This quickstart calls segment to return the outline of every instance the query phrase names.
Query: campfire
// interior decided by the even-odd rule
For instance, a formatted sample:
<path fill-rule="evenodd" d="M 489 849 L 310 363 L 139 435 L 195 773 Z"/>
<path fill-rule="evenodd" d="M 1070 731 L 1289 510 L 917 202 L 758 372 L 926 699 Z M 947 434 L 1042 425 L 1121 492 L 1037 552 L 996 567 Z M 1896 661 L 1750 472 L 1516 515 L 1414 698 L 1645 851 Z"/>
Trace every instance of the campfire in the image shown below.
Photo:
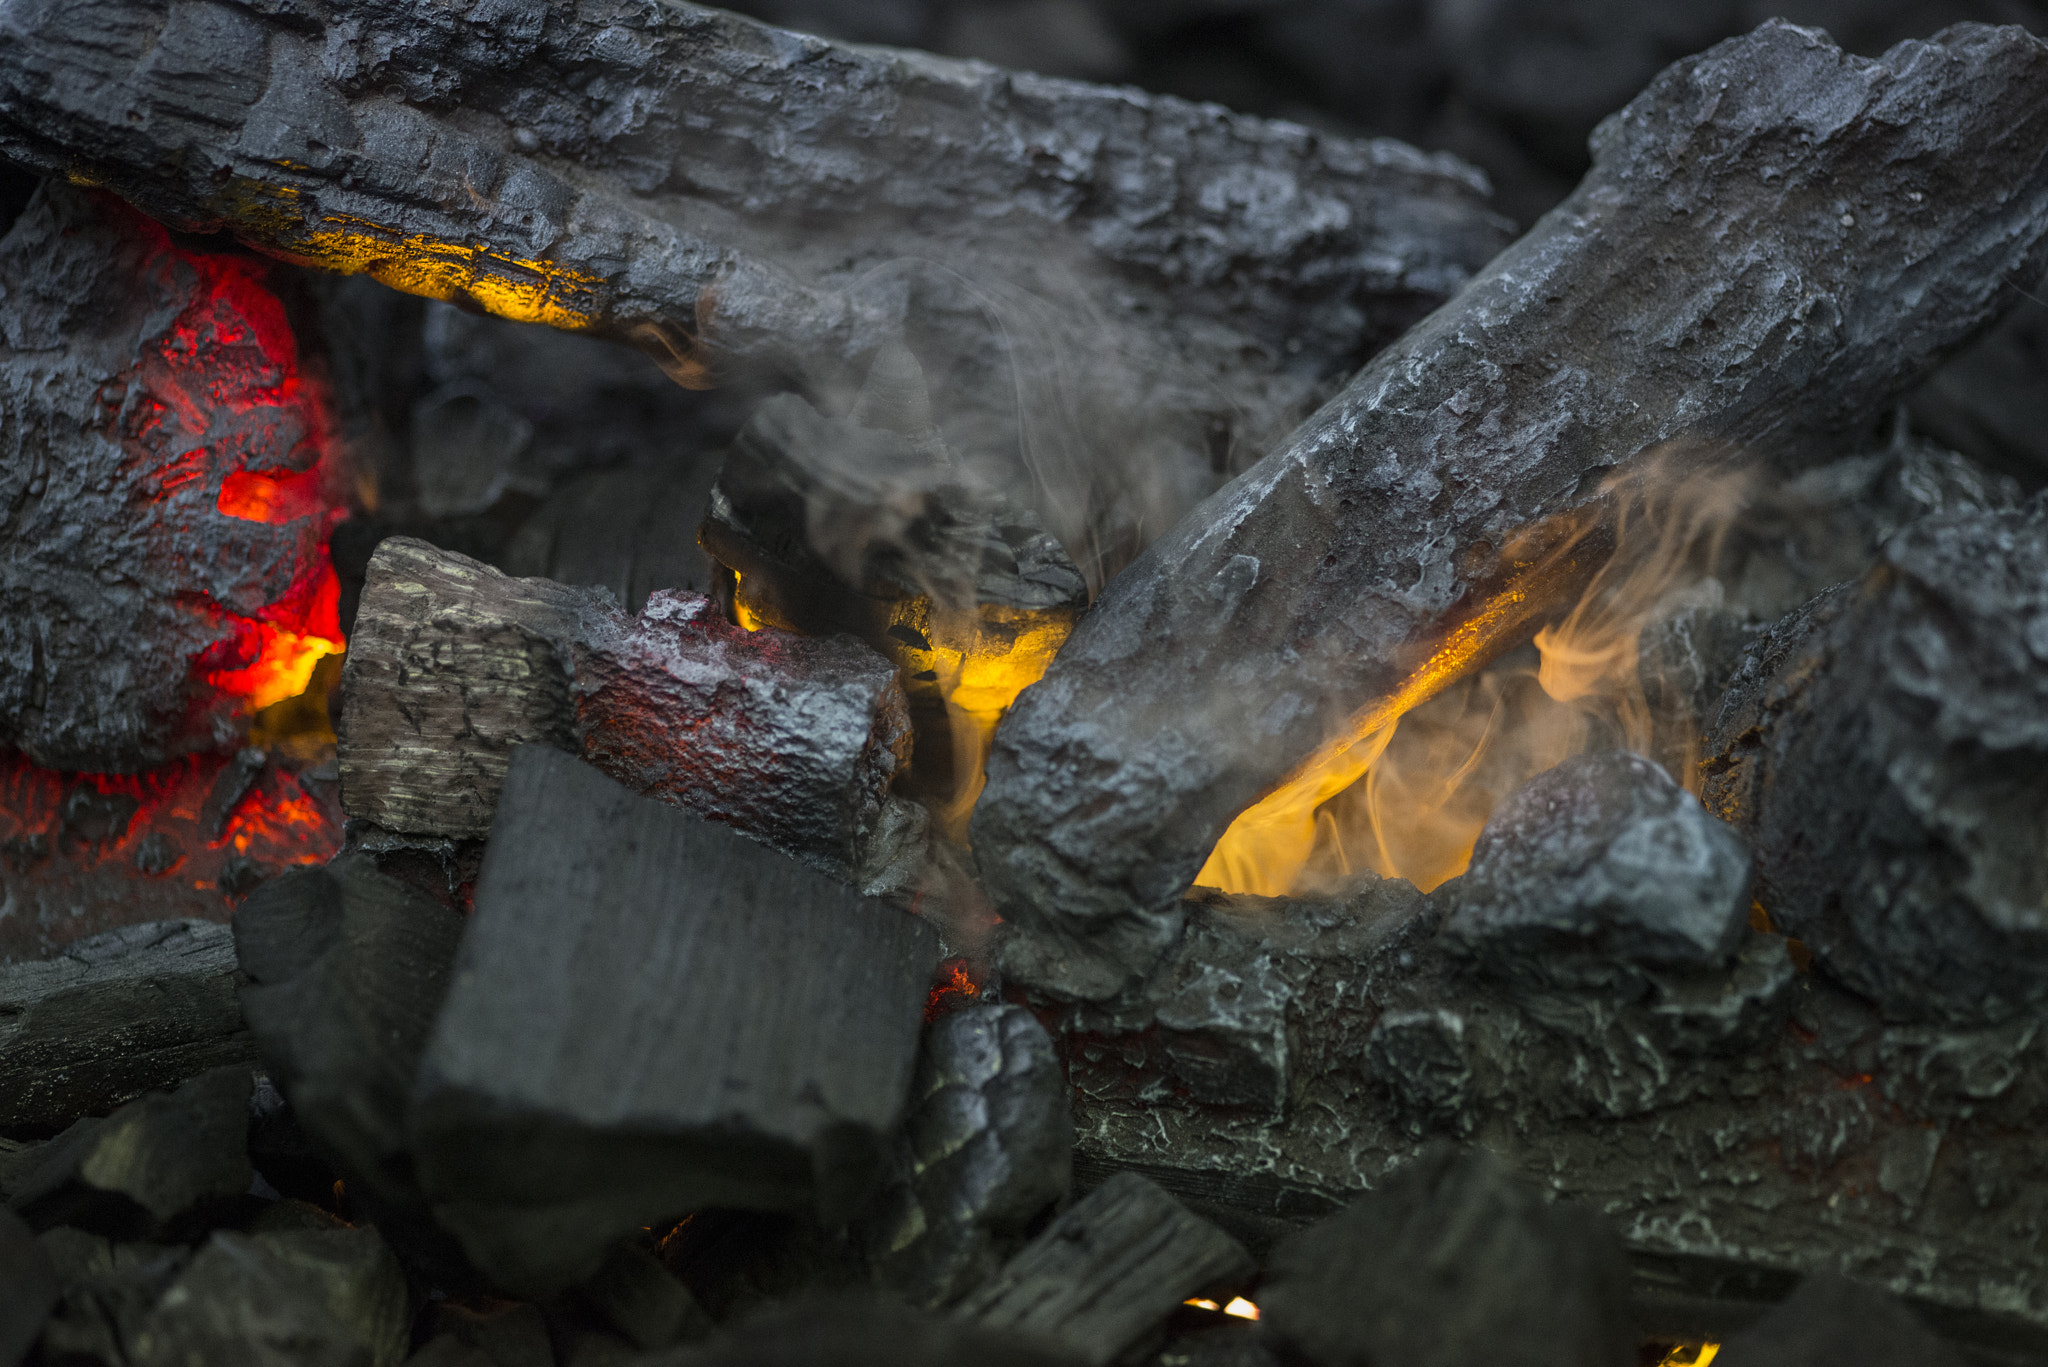
<path fill-rule="evenodd" d="M 172 1362 L 1230 1364 L 2015 1361 L 2048 1356 L 2039 1145 L 2048 1067 L 2048 476 L 2001 406 L 2029 384 L 2024 306 L 2048 270 L 2048 41 L 1966 23 L 1861 57 L 1785 21 L 1703 40 L 1597 125 L 1582 180 L 1519 232 L 1464 160 L 1177 98 L 779 29 L 673 0 L 632 8 L 0 1 L 0 1366 Z M 1039 36 L 1118 43 L 1082 3 Z"/>

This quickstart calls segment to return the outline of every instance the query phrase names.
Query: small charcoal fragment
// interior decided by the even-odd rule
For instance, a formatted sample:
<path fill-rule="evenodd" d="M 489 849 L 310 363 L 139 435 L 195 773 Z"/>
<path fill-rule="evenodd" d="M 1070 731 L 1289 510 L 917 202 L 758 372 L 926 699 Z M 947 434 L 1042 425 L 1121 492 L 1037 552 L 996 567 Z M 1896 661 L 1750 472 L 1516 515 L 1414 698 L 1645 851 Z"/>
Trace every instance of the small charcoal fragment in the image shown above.
<path fill-rule="evenodd" d="M 846 1220 L 868 1196 L 911 1084 L 921 1013 L 938 947 L 930 927 L 716 824 L 633 794 L 589 764 L 544 746 L 524 746 L 513 753 L 454 978 L 422 1064 L 411 1121 L 421 1180 L 477 1265 L 520 1294 L 552 1293 L 596 1274 L 616 1240 L 707 1205 L 817 1210 L 828 1220 Z"/>
<path fill-rule="evenodd" d="M 166 1088 L 215 1066 L 253 1062 L 256 1050 L 236 1004 L 234 947 L 227 927 L 191 919 L 129 926 L 72 943 L 57 958 L 0 966 L 0 1129 L 52 1132 L 83 1116 L 102 1115 L 148 1091 Z"/>
<path fill-rule="evenodd" d="M 1885 1367 L 1963 1367 L 1964 1355 L 1938 1337 L 1898 1299 L 1878 1289 L 1831 1274 L 1820 1274 L 1804 1280 L 1792 1295 L 1754 1325 L 1728 1340 L 1715 1361 L 1728 1367 L 1832 1367 L 1845 1363 L 1881 1364 Z"/>
<path fill-rule="evenodd" d="M 168 1094 L 153 1094 L 127 1104 L 108 1117 L 83 1119 L 34 1153 L 32 1162 L 9 1171 L 9 1204 L 40 1230 L 65 1224 L 123 1237 L 161 1236 L 248 1193 L 254 1176 L 247 1149 L 252 1078 L 247 1066 L 230 1066 L 199 1075 Z"/>
<path fill-rule="evenodd" d="M 1731 962 L 1749 922 L 1750 855 L 1742 836 L 1710 815 L 1657 765 L 1637 755 L 1616 751 L 1574 757 L 1533 779 L 1501 802 L 1479 836 L 1468 872 L 1445 889 L 1451 908 L 1443 929 L 1447 938 L 1494 975 L 1540 984 L 1601 985 L 1640 967 L 1676 970 L 1719 969 Z"/>
<path fill-rule="evenodd" d="M 1095 1367 L 1115 1361 L 1163 1323 L 1188 1297 L 1230 1289 L 1250 1275 L 1253 1261 L 1231 1237 L 1193 1214 L 1152 1182 L 1134 1173 L 1123 1171 L 1058 1216 L 995 1276 L 960 1303 L 955 1313 L 978 1324 L 1050 1337 Z"/>
<path fill-rule="evenodd" d="M 1353 1367 L 1397 1363 L 1407 1367 L 1459 1367 L 1486 1360 L 1526 1367 L 1621 1367 L 1633 1360 L 1635 1332 L 1626 1261 L 1614 1233 L 1588 1208 L 1547 1204 L 1540 1192 L 1481 1151 L 1460 1152 L 1446 1145 L 1431 1150 L 1344 1211 L 1288 1237 L 1276 1249 L 1258 1297 L 1265 1326 L 1315 1367 Z"/>

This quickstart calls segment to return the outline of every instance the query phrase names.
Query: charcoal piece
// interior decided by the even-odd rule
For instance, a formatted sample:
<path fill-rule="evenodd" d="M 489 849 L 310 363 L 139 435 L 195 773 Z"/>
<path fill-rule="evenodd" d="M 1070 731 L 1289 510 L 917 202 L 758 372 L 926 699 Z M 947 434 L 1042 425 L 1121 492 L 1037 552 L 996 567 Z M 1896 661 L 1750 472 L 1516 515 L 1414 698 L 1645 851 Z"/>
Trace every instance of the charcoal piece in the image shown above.
<path fill-rule="evenodd" d="M 1036 514 L 972 476 L 936 432 L 924 371 L 907 349 L 897 344 L 881 351 L 847 418 L 827 418 L 798 395 L 780 395 L 762 404 L 735 438 L 712 490 L 701 534 L 705 548 L 734 574 L 733 604 L 740 621 L 780 626 L 814 637 L 849 631 L 898 666 L 916 731 L 916 786 L 939 807 L 973 797 L 990 734 L 1018 693 L 1041 676 L 1088 600 L 1088 582 Z"/>
<path fill-rule="evenodd" d="M 85 1115 L 102 1115 L 146 1092 L 171 1087 L 212 1067 L 254 1061 L 255 1049 L 236 1002 L 232 937 L 226 926 L 185 919 L 128 926 L 70 944 L 56 958 L 0 966 L 0 1129 L 52 1132 Z"/>
<path fill-rule="evenodd" d="M 540 1309 L 529 1303 L 478 1299 L 467 1301 L 443 1301 L 434 1305 L 422 1319 L 421 1331 L 429 1340 L 428 1348 L 411 1361 L 441 1362 L 446 1367 L 472 1363 L 480 1367 L 553 1367 L 555 1356 L 546 1321 Z"/>
<path fill-rule="evenodd" d="M 59 1301 L 60 1289 L 52 1262 L 28 1225 L 10 1210 L 0 1209 L 0 1367 L 19 1367 L 42 1332 L 46 1320 Z"/>
<path fill-rule="evenodd" d="M 652 1254 L 637 1246 L 624 1245 L 614 1250 L 597 1274 L 577 1288 L 578 1297 L 635 1346 L 644 1350 L 662 1349 L 706 1334 L 712 1323 L 687 1287 Z"/>
<path fill-rule="evenodd" d="M 290 1116 L 345 1179 L 352 1203 L 371 1218 L 409 1259 L 447 1284 L 460 1284 L 467 1270 L 459 1253 L 435 1224 L 413 1178 L 405 1126 L 410 1094 L 432 1023 L 446 993 L 463 925 L 461 918 L 423 894 L 379 872 L 364 857 L 346 855 L 326 867 L 290 872 L 263 886 L 238 909 L 233 929 L 242 974 L 241 1005 L 270 1076 L 289 1104 Z"/>
<path fill-rule="evenodd" d="M 107 1117 L 82 1119 L 37 1152 L 33 1162 L 9 1172 L 8 1204 L 41 1230 L 64 1224 L 127 1237 L 162 1237 L 248 1193 L 254 1176 L 247 1149 L 252 1078 L 246 1064 L 212 1070 L 183 1083 L 173 1092 L 152 1094 L 126 1105 Z"/>
<path fill-rule="evenodd" d="M 629 787 L 702 813 L 835 870 L 857 869 L 888 845 L 889 785 L 907 756 L 908 724 L 902 693 L 888 664 L 854 642 L 741 631 L 722 620 L 705 598 L 662 592 L 634 619 L 601 591 L 509 577 L 466 558 L 407 538 L 390 538 L 375 552 L 346 667 L 339 763 L 348 815 L 396 832 L 474 838 L 488 833 L 510 753 L 520 743 L 541 742 L 586 755 Z"/>
<path fill-rule="evenodd" d="M 1373 360 L 1318 416 L 1158 542 L 1103 592 L 1043 679 L 1024 694 L 997 734 L 972 841 L 997 909 L 1050 940 L 1046 969 L 1070 991 L 1105 997 L 1155 962 L 1178 933 L 1177 903 L 1232 820 L 1316 754 L 1523 639 L 1599 559 L 1606 491 L 1659 450 L 1696 469 L 1734 452 L 1772 456 L 1833 441 L 1999 313 L 2048 260 L 2048 45 L 2016 29 L 1960 25 L 1875 61 L 1849 58 L 1818 33 L 1775 22 L 1673 66 L 1598 132 L 1595 165 L 1580 189 L 1445 307 Z"/>
<path fill-rule="evenodd" d="M 1749 923 L 1750 855 L 1742 836 L 1711 816 L 1652 761 L 1620 750 L 1576 756 L 1532 779 L 1501 801 L 1479 836 L 1468 872 L 1444 889 L 1451 906 L 1443 933 L 1487 972 L 1536 984 L 1602 987 L 1640 978 L 1640 967 L 1686 971 L 1727 967 Z"/>
<path fill-rule="evenodd" d="M 2048 496 L 2038 495 L 2021 509 L 1931 516 L 1889 541 L 1879 565 L 1859 584 L 1833 592 L 1758 640 L 1731 690 L 1709 742 L 1703 800 L 1749 834 L 1757 850 L 1758 898 L 1777 927 L 1805 942 L 1818 964 L 1896 1019 L 1983 1026 L 2036 1010 L 2048 999 L 2048 930 L 2041 913 L 2048 880 L 2039 834 L 2048 818 Z"/>
<path fill-rule="evenodd" d="M 742 1319 L 705 1344 L 691 1346 L 653 1359 L 664 1367 L 956 1367 L 963 1362 L 988 1367 L 1075 1367 L 1084 1360 L 1043 1336 L 987 1327 L 922 1313 L 889 1302 L 846 1295 L 828 1298 L 803 1298 Z"/>
<path fill-rule="evenodd" d="M 995 1270 L 1006 1243 L 1021 1235 L 1032 1220 L 1066 1194 L 1071 1178 L 1072 1127 L 1066 1079 L 1050 1037 L 1029 1010 L 1017 1005 L 974 1004 L 944 1015 L 928 1027 L 890 1179 L 862 1225 L 881 1279 L 912 1304 L 927 1307 L 949 1304 Z"/>
<path fill-rule="evenodd" d="M 190 250 L 116 200 L 48 181 L 0 244 L 0 452 L 0 700 L 0 743 L 55 769 L 129 773 L 190 752 L 234 747 L 246 730 L 266 638 L 283 645 L 317 634 L 336 647 L 339 633 L 304 617 L 326 567 L 321 550 L 329 506 L 319 387 L 307 382 L 280 300 L 267 283 L 270 267 L 238 254 Z"/>
<path fill-rule="evenodd" d="M 476 1264 L 511 1290 L 540 1295 L 589 1278 L 618 1239 L 706 1205 L 816 1209 L 828 1221 L 845 1221 L 868 1195 L 911 1084 L 921 1012 L 938 948 L 929 927 L 715 824 L 635 795 L 590 765 L 542 745 L 514 751 L 476 891 L 476 909 L 416 1084 L 411 1124 L 422 1182 Z"/>
<path fill-rule="evenodd" d="M 1351 1367 L 1394 1362 L 1426 1367 L 1497 1359 L 1538 1367 L 1618 1367 L 1634 1360 L 1635 1334 L 1627 1265 L 1613 1231 L 1591 1209 L 1546 1203 L 1543 1195 L 1484 1152 L 1439 1145 L 1337 1215 L 1290 1236 L 1277 1247 L 1258 1297 L 1264 1325 L 1315 1367 Z"/>
<path fill-rule="evenodd" d="M 192 1250 L 179 1246 L 113 1242 L 77 1229 L 57 1227 L 37 1240 L 55 1268 L 63 1292 L 44 1332 L 40 1348 L 46 1363 L 92 1364 L 96 1367 L 133 1367 L 135 1335 L 192 1257 Z"/>
<path fill-rule="evenodd" d="M 716 587 L 712 560 L 698 545 L 696 529 L 705 516 L 716 463 L 705 460 L 702 469 L 677 472 L 662 468 L 616 470 L 585 475 L 565 482 L 521 527 L 508 546 L 503 563 L 509 573 L 607 589 L 633 614 L 641 613 L 653 591 L 668 588 L 709 595 Z"/>
<path fill-rule="evenodd" d="M 1794 1292 L 1760 1321 L 1726 1341 L 1716 1359 L 1733 1367 L 1817 1367 L 1845 1361 L 1869 1362 L 1891 1367 L 1960 1367 L 1968 1358 L 1938 1336 L 1895 1296 L 1834 1274 L 1823 1274 L 1805 1279 Z"/>
<path fill-rule="evenodd" d="M 981 1325 L 1050 1337 L 1095 1367 L 1113 1362 L 1163 1323 L 1188 1297 L 1227 1289 L 1250 1276 L 1253 1261 L 1231 1237 L 1193 1214 L 1152 1182 L 1132 1172 L 1117 1174 L 1060 1215 L 995 1276 L 961 1301 L 955 1313 Z"/>
<path fill-rule="evenodd" d="M 1111 540 L 1170 519 L 1212 483 L 1232 444 L 1255 450 L 1319 397 L 1326 383 L 1443 299 L 1506 242 L 1509 226 L 1486 209 L 1484 181 L 1461 163 L 1389 142 L 1344 139 L 1183 101 L 791 36 L 690 4 L 664 3 L 626 33 L 605 17 L 524 0 L 516 10 L 443 10 L 406 0 L 298 5 L 287 17 L 184 0 L 171 11 L 116 7 L 87 24 L 31 11 L 10 14 L 0 70 L 0 146 L 10 161 L 111 186 L 153 215 L 186 228 L 225 228 L 266 252 L 514 318 L 622 337 L 647 334 L 691 384 L 755 363 L 849 392 L 876 348 L 911 331 L 915 350 L 949 369 L 941 411 L 976 444 L 1028 455 L 1050 487 L 1079 494 L 1057 536 L 1079 545 L 1092 512 L 1109 511 Z"/>
<path fill-rule="evenodd" d="M 409 1292 L 396 1260 L 370 1226 L 246 1234 L 216 1231 L 128 1334 L 126 1362 L 133 1367 L 184 1367 L 192 1362 L 238 1367 L 286 1361 L 395 1367 L 405 1356 L 410 1315 Z"/>
<path fill-rule="evenodd" d="M 710 1208 L 695 1213 L 663 1235 L 660 1250 L 661 1262 L 690 1290 L 694 1298 L 721 1325 L 760 1311 L 764 1305 L 805 1297 L 871 1290 L 874 1278 L 864 1250 L 843 1226 L 826 1227 L 812 1213 Z"/>
<path fill-rule="evenodd" d="M 2048 307 L 2036 297 L 2019 302 L 2005 320 L 1943 366 L 1907 397 L 1913 427 L 1991 467 L 2006 470 L 2034 487 L 2048 479 Z"/>

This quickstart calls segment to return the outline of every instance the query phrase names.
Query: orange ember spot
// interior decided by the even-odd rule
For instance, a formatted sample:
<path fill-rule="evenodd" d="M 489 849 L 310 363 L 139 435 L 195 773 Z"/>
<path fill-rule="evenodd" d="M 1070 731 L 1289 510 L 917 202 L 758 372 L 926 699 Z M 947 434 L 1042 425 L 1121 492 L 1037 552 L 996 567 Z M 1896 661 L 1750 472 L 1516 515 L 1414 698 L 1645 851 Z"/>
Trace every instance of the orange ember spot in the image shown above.
<path fill-rule="evenodd" d="M 924 1018 L 929 1023 L 957 1008 L 979 998 L 981 989 L 970 972 L 967 960 L 963 956 L 942 961 L 939 967 L 939 979 L 929 992 Z"/>
<path fill-rule="evenodd" d="M 1216 1300 L 1204 1298 L 1190 1298 L 1184 1301 L 1185 1305 L 1204 1310 L 1250 1320 L 1258 1320 L 1260 1316 L 1259 1308 L 1252 1302 L 1242 1296 L 1231 1299 L 1227 1304 L 1220 1305 Z"/>
<path fill-rule="evenodd" d="M 327 506 L 322 489 L 322 476 L 318 470 L 299 472 L 259 472 L 243 470 L 230 473 L 224 479 L 216 504 L 219 513 L 233 518 L 272 525 L 280 525 L 324 512 Z"/>
<path fill-rule="evenodd" d="M 345 649 L 338 621 L 339 580 L 324 556 L 316 568 L 280 602 L 265 609 L 261 619 L 238 623 L 236 635 L 224 658 L 202 657 L 201 676 L 211 687 L 245 700 L 251 713 L 305 693 L 320 659 Z"/>

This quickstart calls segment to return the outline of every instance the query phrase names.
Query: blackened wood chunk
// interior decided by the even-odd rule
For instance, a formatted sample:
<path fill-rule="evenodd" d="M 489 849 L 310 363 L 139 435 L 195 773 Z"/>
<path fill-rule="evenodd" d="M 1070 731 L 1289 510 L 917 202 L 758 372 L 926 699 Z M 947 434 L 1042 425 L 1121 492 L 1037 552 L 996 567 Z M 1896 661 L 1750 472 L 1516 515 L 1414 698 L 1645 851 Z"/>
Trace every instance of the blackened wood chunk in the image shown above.
<path fill-rule="evenodd" d="M 1806 1278 L 1787 1299 L 1754 1325 L 1726 1341 L 1716 1359 L 1733 1367 L 1826 1367 L 1845 1362 L 1871 1363 L 1883 1367 L 1960 1367 L 1966 1359 L 1958 1349 L 1946 1343 L 1898 1299 L 1881 1290 L 1831 1273 Z"/>
<path fill-rule="evenodd" d="M 345 811 L 391 831 L 475 838 L 488 833 L 512 749 L 533 741 L 584 754 L 628 786 L 710 816 L 836 871 L 856 870 L 890 843 L 890 783 L 908 756 L 909 725 L 902 692 L 888 663 L 849 639 L 808 640 L 779 632 L 750 633 L 726 623 L 702 596 L 656 593 L 636 619 L 600 590 L 509 577 L 474 561 L 403 537 L 382 542 L 373 559 L 346 666 L 340 760 Z"/>
<path fill-rule="evenodd" d="M 634 468 L 593 473 L 568 480 L 524 522 L 507 547 L 503 563 L 509 573 L 607 589 L 634 615 L 642 611 L 652 592 L 666 588 L 707 595 L 716 588 L 713 563 L 698 544 L 697 529 L 705 514 L 717 462 L 706 458 L 697 469 Z"/>
<path fill-rule="evenodd" d="M 852 386 L 877 348 L 905 334 L 952 373 L 940 412 L 997 451 L 1028 437 L 1051 487 L 1126 494 L 1116 532 L 1171 520 L 1239 448 L 1258 449 L 1355 361 L 1455 291 L 1510 235 L 1471 168 L 1385 140 L 1350 140 L 1175 99 L 793 36 L 692 4 L 662 3 L 621 31 L 607 15 L 522 0 L 515 10 L 316 0 L 273 15 L 183 0 L 167 12 L 133 0 L 81 17 L 11 10 L 0 54 L 0 147 L 13 162 L 109 186 L 179 226 L 224 227 L 276 254 L 519 319 L 624 336 L 651 332 L 692 385 L 733 361 L 772 364 L 821 391 Z"/>
<path fill-rule="evenodd" d="M 28 1225 L 10 1210 L 0 1209 L 0 1367 L 19 1367 L 42 1333 L 46 1319 L 58 1303 L 60 1290 L 53 1264 Z"/>
<path fill-rule="evenodd" d="M 163 1237 L 247 1194 L 254 1176 L 247 1149 L 253 1075 L 246 1065 L 214 1069 L 182 1084 L 174 1093 L 145 1096 L 106 1117 L 81 1120 L 9 1173 L 8 1204 L 41 1230 L 65 1224 L 123 1237 Z"/>
<path fill-rule="evenodd" d="M 1637 472 L 1658 449 L 1685 466 L 1827 444 L 1997 316 L 2048 263 L 2048 45 L 2018 29 L 1960 25 L 1871 61 L 1848 56 L 1818 32 L 1774 22 L 1671 67 L 1598 132 L 1595 165 L 1579 189 L 1446 306 L 1369 363 L 1344 394 L 1158 542 L 1105 589 L 1043 679 L 1023 695 L 998 733 L 972 831 L 975 854 L 1000 911 L 1064 945 L 1065 962 L 1046 961 L 1068 990 L 1103 998 L 1156 961 L 1178 934 L 1177 904 L 1229 824 L 1330 740 L 1400 699 L 1518 644 L 1598 558 L 1596 540 L 1541 572 L 1526 568 L 1549 538 L 1603 518 L 1609 475 Z"/>
<path fill-rule="evenodd" d="M 40 1348 L 45 1362 L 103 1367 L 131 1367 L 136 1333 L 193 1255 L 188 1247 L 116 1242 L 76 1229 L 61 1226 L 42 1235 L 38 1241 L 50 1259 L 63 1291 L 45 1329 Z"/>
<path fill-rule="evenodd" d="M 887 1302 L 849 1297 L 808 1301 L 774 1307 L 737 1322 L 714 1340 L 661 1358 L 664 1367 L 962 1367 L 1077 1367 L 1088 1360 L 1046 1336 L 989 1327 L 921 1313 Z"/>
<path fill-rule="evenodd" d="M 1994 1024 L 2048 1004 L 2048 861 L 2040 835 L 2048 826 L 2048 498 L 2037 496 L 2021 509 L 1928 517 L 1888 542 L 1879 565 L 1860 584 L 1833 591 L 1766 633 L 1749 655 L 1716 722 L 1706 762 L 1706 803 L 1748 832 L 1758 851 L 1758 898 L 1778 928 L 1804 941 L 1820 965 L 1896 1019 L 1960 1025 Z"/>
<path fill-rule="evenodd" d="M 1532 779 L 1500 802 L 1479 836 L 1469 870 L 1445 889 L 1451 909 L 1443 927 L 1447 937 L 1491 974 L 1536 984 L 1599 988 L 1640 978 L 1640 969 L 1709 970 L 1727 967 L 1748 928 L 1751 860 L 1744 838 L 1711 816 L 1654 762 L 1620 750 L 1576 756 Z"/>
<path fill-rule="evenodd" d="M 1047 1032 L 1028 1009 L 1017 1005 L 975 1004 L 950 1013 L 929 1026 L 889 1180 L 863 1223 L 863 1233 L 883 1279 L 914 1305 L 950 1304 L 995 1270 L 1005 1247 L 1043 1211 L 1066 1194 L 1071 1180 L 1072 1121 L 1065 1074 Z"/>
<path fill-rule="evenodd" d="M 930 927 L 718 825 L 632 793 L 588 764 L 542 745 L 515 750 L 476 890 L 476 910 L 417 1082 L 412 1123 L 422 1181 L 478 1266 L 523 1295 L 560 1289 L 595 1274 L 615 1240 L 705 1205 L 816 1209 L 828 1220 L 846 1220 L 868 1195 L 911 1084 L 922 1008 L 938 946 Z"/>
<path fill-rule="evenodd" d="M 461 917 L 405 884 L 379 873 L 364 857 L 345 856 L 324 868 L 290 872 L 260 887 L 235 914 L 234 935 L 243 975 L 242 1006 L 269 1073 L 289 1104 L 291 1116 L 343 1175 L 353 1200 L 406 1254 L 441 1272 L 462 1260 L 433 1222 L 412 1177 L 404 1122 L 419 1060 L 447 987 L 463 925 Z"/>
<path fill-rule="evenodd" d="M 1362 1367 L 1398 1362 L 1413 1367 L 1458 1367 L 1481 1360 L 1523 1367 L 1617 1367 L 1633 1361 L 1635 1328 L 1628 1296 L 1628 1267 L 1613 1231 L 1591 1209 L 1546 1203 L 1543 1194 L 1481 1151 L 1462 1152 L 1438 1145 L 1344 1211 L 1285 1239 L 1276 1249 L 1258 1298 L 1265 1325 L 1315 1367 Z"/>
<path fill-rule="evenodd" d="M 423 1317 L 418 1333 L 429 1340 L 426 1349 L 413 1359 L 446 1367 L 554 1367 L 556 1359 L 545 1318 L 539 1308 L 529 1303 L 477 1298 L 461 1301 L 443 1301 L 433 1305 Z"/>
<path fill-rule="evenodd" d="M 163 228 L 107 197 L 48 181 L 0 244 L 0 746 L 19 747 L 44 767 L 126 773 L 192 751 L 232 747 L 248 721 L 237 673 L 256 663 L 262 619 L 288 627 L 287 598 L 313 590 L 327 521 L 319 391 L 301 380 L 297 348 L 263 264 L 240 255 L 199 252 L 174 244 Z"/>
<path fill-rule="evenodd" d="M 598 1273 L 577 1288 L 578 1298 L 639 1349 L 647 1350 L 662 1348 L 705 1335 L 712 1322 L 686 1285 L 657 1258 L 641 1246 L 627 1244 L 614 1250 Z"/>
<path fill-rule="evenodd" d="M 186 1367 L 194 1362 L 229 1367 L 259 1367 L 283 1361 L 353 1367 L 395 1367 L 405 1355 L 410 1317 L 409 1291 L 397 1261 L 370 1226 L 249 1233 L 215 1232 L 131 1332 L 127 1340 L 129 1367 Z"/>
<path fill-rule="evenodd" d="M 1123 1171 L 1058 1216 L 991 1279 L 958 1304 L 957 1313 L 980 1324 L 1050 1337 L 1095 1367 L 1113 1362 L 1159 1327 L 1189 1296 L 1229 1289 L 1249 1276 L 1254 1266 L 1242 1247 L 1217 1227 L 1193 1214 L 1151 1181 Z"/>
<path fill-rule="evenodd" d="M 234 947 L 228 927 L 193 919 L 133 925 L 75 942 L 55 958 L 0 966 L 0 1129 L 53 1132 L 86 1115 L 102 1115 L 146 1092 L 171 1087 L 212 1067 L 254 1061 L 255 1049 L 236 1001 Z"/>

